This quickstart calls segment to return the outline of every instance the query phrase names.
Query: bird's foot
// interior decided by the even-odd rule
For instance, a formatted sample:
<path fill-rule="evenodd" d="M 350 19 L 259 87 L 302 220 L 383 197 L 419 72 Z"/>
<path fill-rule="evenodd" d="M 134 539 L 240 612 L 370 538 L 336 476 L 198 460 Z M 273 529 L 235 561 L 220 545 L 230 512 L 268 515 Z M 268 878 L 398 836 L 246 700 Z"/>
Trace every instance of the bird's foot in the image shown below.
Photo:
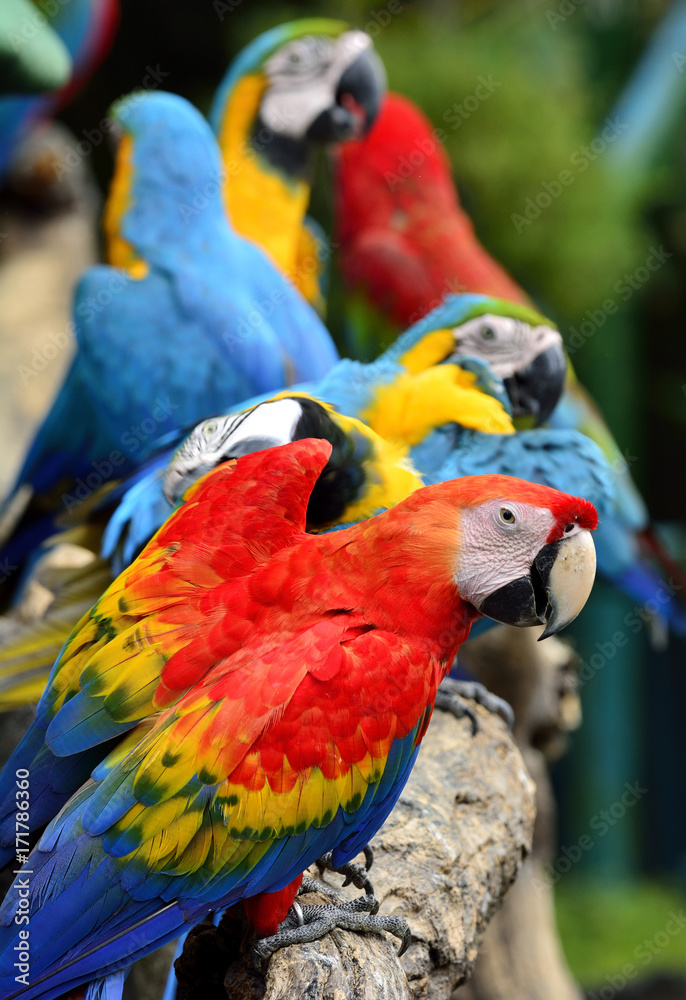
<path fill-rule="evenodd" d="M 456 680 L 446 676 L 439 686 L 434 708 L 452 713 L 456 719 L 467 717 L 471 721 L 473 736 L 479 731 L 478 718 L 472 707 L 465 703 L 465 699 L 475 702 L 494 714 L 499 714 L 504 720 L 509 730 L 513 728 L 514 714 L 509 703 L 492 693 L 483 685 L 475 681 Z"/>
<path fill-rule="evenodd" d="M 296 901 L 277 933 L 258 942 L 253 951 L 253 962 L 257 971 L 263 971 L 267 961 L 275 952 L 286 946 L 312 942 L 320 939 L 333 929 L 337 928 L 368 933 L 380 933 L 387 931 L 402 940 L 398 956 L 405 952 L 411 943 L 411 933 L 405 918 L 378 915 L 379 903 L 372 895 L 366 895 L 355 900 L 334 906 L 318 905 L 301 907 Z"/>
<path fill-rule="evenodd" d="M 373 853 L 369 847 L 364 849 L 365 856 L 365 867 L 351 862 L 335 867 L 332 861 L 332 852 L 329 852 L 317 859 L 316 863 L 321 872 L 329 871 L 344 875 L 343 888 L 352 883 L 357 888 L 363 891 L 370 896 L 374 895 L 373 887 L 367 875 L 373 860 Z M 371 854 L 371 860 L 368 859 Z"/>

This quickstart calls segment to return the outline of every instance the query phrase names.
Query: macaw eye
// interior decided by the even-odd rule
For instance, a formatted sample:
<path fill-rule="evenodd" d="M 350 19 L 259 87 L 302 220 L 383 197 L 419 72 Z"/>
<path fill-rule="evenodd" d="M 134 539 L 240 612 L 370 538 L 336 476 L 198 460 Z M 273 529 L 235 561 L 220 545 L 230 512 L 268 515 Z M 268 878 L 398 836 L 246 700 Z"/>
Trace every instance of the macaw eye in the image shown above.
<path fill-rule="evenodd" d="M 485 326 L 480 330 L 480 335 L 483 340 L 491 341 L 496 339 L 496 333 L 494 329 L 489 326 Z"/>
<path fill-rule="evenodd" d="M 566 524 L 564 529 L 564 533 L 568 534 L 570 532 L 574 529 L 576 525 L 573 523 L 569 523 L 567 524 Z"/>
<path fill-rule="evenodd" d="M 510 525 L 514 524 L 516 520 L 516 516 L 510 509 L 506 508 L 501 508 L 499 512 L 499 516 L 500 520 L 503 524 Z"/>
<path fill-rule="evenodd" d="M 217 429 L 217 422 L 209 422 L 204 425 L 203 429 L 203 433 L 208 436 L 214 433 Z"/>

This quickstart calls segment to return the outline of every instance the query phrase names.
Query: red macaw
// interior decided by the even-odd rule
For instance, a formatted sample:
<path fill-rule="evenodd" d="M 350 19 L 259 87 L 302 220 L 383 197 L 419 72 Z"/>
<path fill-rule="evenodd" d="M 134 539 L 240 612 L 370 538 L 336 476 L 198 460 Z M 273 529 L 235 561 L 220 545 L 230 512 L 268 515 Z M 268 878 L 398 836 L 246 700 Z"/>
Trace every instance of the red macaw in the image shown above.
<path fill-rule="evenodd" d="M 528 306 L 533 304 L 525 292 L 489 254 L 477 239 L 472 222 L 461 206 L 449 159 L 426 116 L 411 102 L 396 93 L 388 93 L 373 127 L 366 137 L 337 147 L 335 188 L 337 241 L 340 245 L 339 262 L 345 284 L 353 336 L 365 343 L 380 316 L 387 334 L 384 346 L 434 308 L 451 292 L 475 292 Z"/>
<path fill-rule="evenodd" d="M 420 489 L 386 513 L 341 531 L 320 535 L 305 534 L 308 498 L 332 451 L 329 442 L 307 439 L 222 464 L 190 488 L 183 504 L 76 628 L 55 667 L 33 725 L 3 773 L 5 841 L 14 856 L 17 776 L 30 771 L 33 830 L 49 817 L 54 778 L 73 796 L 48 827 L 27 861 L 28 896 L 20 875 L 0 911 L 0 998 L 50 999 L 95 977 L 110 976 L 216 909 L 243 902 L 259 935 L 273 935 L 297 893 L 304 869 L 327 851 L 337 867 L 355 856 L 383 824 L 410 774 L 441 680 L 480 613 L 520 626 L 545 622 L 550 635 L 575 618 L 590 592 L 596 562 L 591 534 L 598 517 L 590 502 L 502 475 L 469 477 Z M 25 911 L 30 917 L 31 977 L 18 987 L 14 962 Z M 262 956 L 282 945 L 277 937 L 260 945 Z M 93 777 L 82 786 L 84 763 Z"/>
<path fill-rule="evenodd" d="M 362 140 L 338 146 L 336 164 L 337 240 L 340 244 L 340 264 L 346 291 L 351 349 L 362 356 L 375 355 L 380 330 L 383 343 L 433 309 L 449 293 L 456 290 L 485 294 L 531 306 L 530 298 L 478 241 L 471 221 L 461 207 L 449 160 L 435 129 L 423 113 L 407 98 L 390 92 L 370 133 Z M 581 431 L 599 445 L 613 471 L 616 500 L 597 535 L 599 572 L 623 593 L 642 605 L 664 591 L 654 567 L 657 563 L 665 579 L 676 578 L 680 590 L 686 586 L 686 576 L 662 545 L 651 525 L 648 510 L 631 477 L 623 455 L 595 403 L 577 379 L 569 363 L 564 391 L 548 422 L 553 429 Z M 487 330 L 477 329 L 462 345 L 462 352 L 486 358 L 508 334 L 507 320 L 491 315 Z M 686 635 L 686 617 L 681 596 L 661 604 L 660 612 L 676 632 Z M 478 343 L 488 332 L 491 343 Z"/>

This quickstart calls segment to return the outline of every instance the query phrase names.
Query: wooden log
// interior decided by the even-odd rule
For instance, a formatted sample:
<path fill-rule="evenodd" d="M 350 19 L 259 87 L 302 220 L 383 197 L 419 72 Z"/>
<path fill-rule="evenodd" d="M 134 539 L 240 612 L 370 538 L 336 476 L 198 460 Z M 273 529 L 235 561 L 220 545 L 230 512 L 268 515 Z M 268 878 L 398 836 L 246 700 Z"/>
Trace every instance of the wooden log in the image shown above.
<path fill-rule="evenodd" d="M 470 671 L 493 692 L 507 699 L 515 711 L 514 736 L 536 786 L 537 812 L 532 852 L 526 861 L 516 883 L 488 929 L 470 982 L 456 993 L 455 1000 L 577 1000 L 583 996 L 568 967 L 556 927 L 553 884 L 546 876 L 546 865 L 553 862 L 556 848 L 556 807 L 548 771 L 549 762 L 558 758 L 566 749 L 567 733 L 580 725 L 581 715 L 577 692 L 575 656 L 568 646 L 555 638 L 538 643 L 539 630 L 498 627 L 464 647 L 463 658 Z"/>

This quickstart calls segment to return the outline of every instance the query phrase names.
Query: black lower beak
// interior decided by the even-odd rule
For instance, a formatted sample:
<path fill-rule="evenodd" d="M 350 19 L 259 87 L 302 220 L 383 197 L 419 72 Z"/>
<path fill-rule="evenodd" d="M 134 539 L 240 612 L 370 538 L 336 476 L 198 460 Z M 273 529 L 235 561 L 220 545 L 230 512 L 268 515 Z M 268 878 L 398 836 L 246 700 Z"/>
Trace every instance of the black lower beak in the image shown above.
<path fill-rule="evenodd" d="M 518 578 L 490 594 L 479 608 L 480 612 L 498 622 L 516 627 L 525 627 L 545 623 L 545 611 L 548 603 L 545 582 L 535 565 L 529 575 Z"/>
<path fill-rule="evenodd" d="M 534 425 L 542 424 L 552 413 L 559 400 L 563 388 L 567 370 L 566 356 L 562 345 L 552 345 L 536 356 L 531 363 L 504 381 L 505 387 L 512 404 L 514 418 L 523 417 L 533 417 Z"/>
<path fill-rule="evenodd" d="M 317 142 L 328 143 L 363 137 L 369 130 L 377 117 L 386 88 L 385 72 L 381 60 L 373 49 L 366 49 L 358 55 L 341 76 L 336 93 L 336 103 L 319 114 L 307 129 L 306 138 Z"/>
<path fill-rule="evenodd" d="M 595 551 L 590 531 L 584 530 L 544 546 L 535 558 L 528 575 L 516 579 L 490 594 L 479 606 L 478 611 L 499 622 L 517 627 L 546 625 L 541 639 L 555 634 L 576 618 L 589 596 L 595 574 Z"/>

